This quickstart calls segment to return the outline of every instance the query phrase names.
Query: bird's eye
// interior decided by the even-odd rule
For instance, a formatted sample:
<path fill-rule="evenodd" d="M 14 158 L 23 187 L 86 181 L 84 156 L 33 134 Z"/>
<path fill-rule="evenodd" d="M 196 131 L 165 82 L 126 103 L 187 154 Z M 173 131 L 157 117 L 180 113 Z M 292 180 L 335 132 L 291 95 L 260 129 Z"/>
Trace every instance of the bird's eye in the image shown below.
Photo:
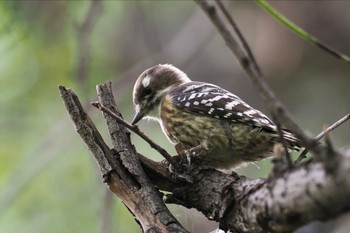
<path fill-rule="evenodd" d="M 148 87 L 144 89 L 144 95 L 147 96 L 151 94 L 152 92 L 151 88 L 149 87 Z"/>
<path fill-rule="evenodd" d="M 144 78 L 147 77 L 147 73 L 144 73 Z"/>

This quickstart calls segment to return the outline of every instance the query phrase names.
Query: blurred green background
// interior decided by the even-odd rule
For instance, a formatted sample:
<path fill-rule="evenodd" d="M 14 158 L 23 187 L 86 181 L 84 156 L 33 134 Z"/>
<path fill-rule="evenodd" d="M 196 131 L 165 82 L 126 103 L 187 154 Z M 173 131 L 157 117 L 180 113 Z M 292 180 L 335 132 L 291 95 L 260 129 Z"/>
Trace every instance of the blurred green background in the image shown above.
<path fill-rule="evenodd" d="M 267 113 L 266 109 L 255 90 L 209 21 L 197 5 L 189 1 L 0 1 L 0 202 L 0 233 L 25 232 L 140 232 L 140 228 L 118 198 L 114 197 L 103 184 L 97 166 L 74 129 L 58 93 L 58 84 L 74 88 L 107 142 L 111 145 L 101 113 L 90 106 L 90 102 L 96 100 L 95 85 L 106 80 L 112 80 L 117 103 L 126 120 L 131 120 L 133 113 L 131 95 L 133 84 L 140 73 L 148 67 L 161 63 L 171 63 L 183 70 L 194 80 L 211 82 L 224 87 L 236 94 L 253 106 Z M 286 104 L 302 127 L 315 135 L 321 131 L 324 125 L 329 125 L 350 111 L 350 66 L 341 62 L 318 48 L 307 43 L 276 22 L 252 1 L 232 1 L 227 3 L 230 11 L 244 34 L 277 96 Z M 285 1 L 271 3 L 287 17 L 310 33 L 346 54 L 350 54 L 350 2 L 344 1 Z M 217 224 L 207 221 L 200 213 L 170 205 L 173 214 L 192 232 L 208 232 L 216 228 Z M 312 224 L 301 229 L 297 232 L 350 232 L 346 216 L 326 224 Z M 248 165 L 237 170 L 241 174 L 251 177 L 266 177 L 271 167 L 272 162 L 268 159 L 255 165 Z M 171 153 L 176 152 L 164 137 L 156 123 L 141 122 L 141 128 Z M 331 135 L 337 149 L 349 145 L 350 128 L 348 122 Z M 139 151 L 158 161 L 162 158 L 139 138 L 132 136 L 133 141 Z"/>

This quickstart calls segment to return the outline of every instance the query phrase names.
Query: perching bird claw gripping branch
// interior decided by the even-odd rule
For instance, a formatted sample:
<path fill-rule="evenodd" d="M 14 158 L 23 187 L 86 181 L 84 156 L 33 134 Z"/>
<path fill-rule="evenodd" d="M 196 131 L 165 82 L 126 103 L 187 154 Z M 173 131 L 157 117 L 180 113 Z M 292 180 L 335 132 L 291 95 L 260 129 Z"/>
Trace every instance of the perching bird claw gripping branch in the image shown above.
<path fill-rule="evenodd" d="M 233 232 L 289 232 L 312 221 L 319 220 L 325 221 L 345 213 L 350 209 L 348 198 L 350 194 L 350 152 L 338 153 L 333 150 L 328 150 L 326 159 L 309 161 L 291 169 L 286 169 L 270 176 L 267 180 L 261 179 L 251 179 L 221 172 L 214 169 L 204 169 L 190 173 L 192 183 L 175 179 L 168 173 L 166 164 L 153 161 L 137 153 L 132 145 L 128 134 L 123 125 L 107 114 L 104 114 L 106 119 L 114 150 L 110 150 L 93 123 L 82 107 L 76 94 L 70 89 L 60 86 L 60 93 L 77 131 L 87 145 L 98 164 L 103 176 L 107 176 L 106 182 L 109 187 L 123 202 L 136 218 L 144 232 L 187 232 L 169 211 L 161 197 L 160 189 L 171 193 L 167 201 L 183 205 L 189 208 L 195 208 L 203 213 L 208 219 L 220 222 L 220 226 Z M 97 86 L 99 102 L 118 115 L 120 114 L 116 107 L 111 88 L 112 83 L 108 82 Z"/>

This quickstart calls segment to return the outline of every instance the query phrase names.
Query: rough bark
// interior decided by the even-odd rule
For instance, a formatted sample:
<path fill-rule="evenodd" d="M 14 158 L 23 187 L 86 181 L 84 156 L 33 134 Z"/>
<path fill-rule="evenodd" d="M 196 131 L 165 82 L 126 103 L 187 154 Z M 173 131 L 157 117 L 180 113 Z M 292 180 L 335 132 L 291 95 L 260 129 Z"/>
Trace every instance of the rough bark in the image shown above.
<path fill-rule="evenodd" d="M 348 211 L 350 207 L 348 199 L 350 192 L 350 155 L 336 153 L 331 147 L 323 152 L 324 156 L 292 168 L 286 167 L 282 161 L 276 160 L 274 170 L 268 178 L 256 180 L 211 169 L 197 167 L 195 157 L 192 161 L 193 170 L 187 172 L 186 176 L 192 179 L 178 179 L 168 172 L 166 162 L 155 162 L 136 152 L 130 141 L 129 134 L 122 125 L 118 124 L 109 115 L 105 115 L 114 150 L 109 149 L 89 117 L 82 108 L 78 98 L 72 90 L 60 86 L 60 92 L 77 131 L 87 145 L 98 164 L 102 174 L 108 186 L 123 202 L 138 221 L 144 232 L 187 232 L 172 215 L 163 202 L 161 190 L 171 192 L 165 197 L 165 202 L 178 204 L 201 211 L 208 219 L 220 222 L 220 228 L 234 232 L 289 232 L 312 221 L 318 220 L 325 221 L 336 217 Z M 121 116 L 116 107 L 111 90 L 111 82 L 97 85 L 98 96 L 102 104 Z"/>
<path fill-rule="evenodd" d="M 294 165 L 285 163 L 281 157 L 282 153 L 278 153 L 273 170 L 268 178 L 255 180 L 232 173 L 228 174 L 217 170 L 199 167 L 195 157 L 191 161 L 191 170 L 183 174 L 169 174 L 167 162 L 155 162 L 136 152 L 130 140 L 129 134 L 126 129 L 108 114 L 104 114 L 114 148 L 111 150 L 104 141 L 91 120 L 82 107 L 77 97 L 73 91 L 60 86 L 60 93 L 78 133 L 86 144 L 94 157 L 108 186 L 123 202 L 139 223 L 144 232 L 187 232 L 171 214 L 164 204 L 162 190 L 170 193 L 165 197 L 165 202 L 178 204 L 190 208 L 195 208 L 200 211 L 209 219 L 220 223 L 220 228 L 238 233 L 291 232 L 299 227 L 316 220 L 326 221 L 348 212 L 350 205 L 348 198 L 350 194 L 350 154 L 349 150 L 340 153 L 334 150 L 327 136 L 325 145 L 317 144 L 315 139 L 306 134 L 301 127 L 297 125 L 288 111 L 277 98 L 268 85 L 242 34 L 222 3 L 218 1 L 195 0 L 207 15 L 256 87 L 270 111 L 277 126 L 283 125 L 294 132 L 314 154 L 314 159 L 305 163 Z M 111 88 L 111 82 L 96 86 L 100 103 L 115 113 L 121 116 L 115 104 Z M 231 31 L 227 25 L 231 25 Z"/>
<path fill-rule="evenodd" d="M 74 92 L 70 89 L 60 86 L 59 88 L 61 96 L 64 102 L 78 133 L 88 147 L 100 168 L 102 176 L 110 189 L 113 192 L 121 199 L 140 225 L 144 232 L 187 232 L 178 222 L 166 207 L 162 199 L 161 194 L 152 184 L 142 169 L 135 150 L 130 141 L 129 134 L 123 127 L 117 124 L 107 116 L 105 115 L 112 140 L 115 146 L 113 150 L 109 148 L 91 120 L 82 107 L 78 98 Z M 102 103 L 106 104 L 109 108 L 114 109 L 118 114 L 114 101 L 111 89 L 111 82 L 106 83 L 98 86 L 99 97 Z"/>

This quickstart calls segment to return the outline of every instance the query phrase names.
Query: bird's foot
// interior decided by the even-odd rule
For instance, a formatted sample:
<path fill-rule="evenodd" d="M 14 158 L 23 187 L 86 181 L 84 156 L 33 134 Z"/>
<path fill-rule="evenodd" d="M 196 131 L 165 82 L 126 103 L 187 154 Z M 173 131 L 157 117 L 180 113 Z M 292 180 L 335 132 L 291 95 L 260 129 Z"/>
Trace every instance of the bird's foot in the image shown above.
<path fill-rule="evenodd" d="M 186 153 L 184 153 L 186 157 L 187 161 L 187 170 L 190 170 L 191 166 L 192 157 L 193 158 L 199 158 L 199 157 L 204 155 L 208 153 L 209 151 L 209 147 L 207 143 L 208 142 L 204 142 L 197 146 L 184 151 Z"/>

